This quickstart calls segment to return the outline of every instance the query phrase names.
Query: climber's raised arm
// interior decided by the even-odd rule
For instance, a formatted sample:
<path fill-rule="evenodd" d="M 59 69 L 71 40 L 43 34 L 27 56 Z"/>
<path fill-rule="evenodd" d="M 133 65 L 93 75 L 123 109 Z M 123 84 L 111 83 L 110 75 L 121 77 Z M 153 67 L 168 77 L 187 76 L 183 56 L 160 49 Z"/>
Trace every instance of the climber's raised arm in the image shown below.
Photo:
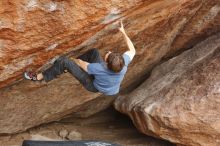
<path fill-rule="evenodd" d="M 121 26 L 119 29 L 119 30 L 123 35 L 127 45 L 129 49 L 129 50 L 125 52 L 130 58 L 132 60 L 136 53 L 135 47 L 134 46 L 131 40 L 130 39 L 127 35 L 124 29 L 124 27 L 122 21 L 120 22 Z"/>

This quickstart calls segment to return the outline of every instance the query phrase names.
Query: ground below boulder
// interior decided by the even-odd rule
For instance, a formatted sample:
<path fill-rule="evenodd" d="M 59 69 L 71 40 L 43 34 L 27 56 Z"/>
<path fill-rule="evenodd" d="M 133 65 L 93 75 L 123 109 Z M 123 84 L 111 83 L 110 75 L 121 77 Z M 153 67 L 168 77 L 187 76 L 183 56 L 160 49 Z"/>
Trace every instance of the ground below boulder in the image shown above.
<path fill-rule="evenodd" d="M 71 117 L 64 119 L 60 121 L 49 123 L 51 124 L 46 124 L 33 128 L 21 133 L 8 136 L 0 136 L 0 146 L 21 146 L 22 140 L 41 140 L 41 141 L 45 140 L 50 141 L 59 140 L 63 141 L 64 140 L 97 140 L 110 142 L 118 144 L 122 146 L 175 146 L 169 142 L 158 139 L 153 138 L 140 133 L 133 125 L 129 118 L 115 111 L 112 107 L 107 109 L 88 118 L 83 118 L 85 119 L 79 118 Z"/>

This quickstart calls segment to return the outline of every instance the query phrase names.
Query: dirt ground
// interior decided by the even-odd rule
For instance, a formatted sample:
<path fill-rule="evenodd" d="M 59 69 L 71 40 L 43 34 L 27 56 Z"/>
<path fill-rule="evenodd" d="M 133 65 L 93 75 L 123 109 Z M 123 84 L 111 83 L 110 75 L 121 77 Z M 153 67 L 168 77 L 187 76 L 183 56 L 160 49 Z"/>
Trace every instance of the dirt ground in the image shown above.
<path fill-rule="evenodd" d="M 4 136 L 0 136 L 0 146 L 21 146 L 24 139 L 25 140 L 31 139 L 34 140 L 102 140 L 110 142 L 119 144 L 123 146 L 174 146 L 174 144 L 169 143 L 169 142 L 153 138 L 142 134 L 136 130 L 131 121 L 128 117 L 121 114 L 116 111 L 112 108 L 106 110 L 88 118 L 84 119 L 70 117 L 56 122 L 46 124 L 30 129 L 25 132 L 13 135 Z"/>

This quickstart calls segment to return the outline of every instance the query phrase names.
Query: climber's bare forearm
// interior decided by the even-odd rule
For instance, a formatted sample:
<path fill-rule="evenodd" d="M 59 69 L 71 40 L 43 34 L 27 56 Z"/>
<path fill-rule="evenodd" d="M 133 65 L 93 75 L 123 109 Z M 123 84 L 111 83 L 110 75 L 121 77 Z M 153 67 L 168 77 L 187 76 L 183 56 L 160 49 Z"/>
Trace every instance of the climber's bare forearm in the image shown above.
<path fill-rule="evenodd" d="M 84 71 L 88 72 L 87 68 L 89 64 L 89 63 L 80 59 L 75 59 L 76 64 L 80 66 Z"/>
<path fill-rule="evenodd" d="M 122 33 L 126 42 L 128 48 L 130 52 L 132 52 L 134 55 L 136 52 L 135 48 L 132 42 L 125 32 L 123 33 Z"/>

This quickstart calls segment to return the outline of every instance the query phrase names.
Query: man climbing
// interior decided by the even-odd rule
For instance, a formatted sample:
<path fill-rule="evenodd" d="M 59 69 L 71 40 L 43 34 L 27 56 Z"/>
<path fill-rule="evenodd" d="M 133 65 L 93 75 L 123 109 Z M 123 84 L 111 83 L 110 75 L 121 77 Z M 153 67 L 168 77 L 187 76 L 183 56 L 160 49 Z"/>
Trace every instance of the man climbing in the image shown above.
<path fill-rule="evenodd" d="M 122 21 L 119 30 L 123 35 L 129 49 L 122 55 L 116 52 L 108 51 L 105 55 L 103 60 L 100 55 L 97 49 L 92 49 L 88 51 L 84 54 L 80 56 L 74 61 L 71 60 L 66 57 L 61 57 L 55 61 L 53 65 L 48 69 L 41 73 L 37 74 L 30 72 L 25 72 L 23 76 L 27 79 L 37 81 L 45 80 L 46 82 L 50 81 L 66 71 L 70 73 L 88 90 L 92 92 L 100 92 L 106 95 L 116 95 L 119 91 L 120 85 L 122 81 L 127 70 L 127 67 L 135 55 L 136 52 L 133 44 L 127 35 L 124 29 Z"/>

